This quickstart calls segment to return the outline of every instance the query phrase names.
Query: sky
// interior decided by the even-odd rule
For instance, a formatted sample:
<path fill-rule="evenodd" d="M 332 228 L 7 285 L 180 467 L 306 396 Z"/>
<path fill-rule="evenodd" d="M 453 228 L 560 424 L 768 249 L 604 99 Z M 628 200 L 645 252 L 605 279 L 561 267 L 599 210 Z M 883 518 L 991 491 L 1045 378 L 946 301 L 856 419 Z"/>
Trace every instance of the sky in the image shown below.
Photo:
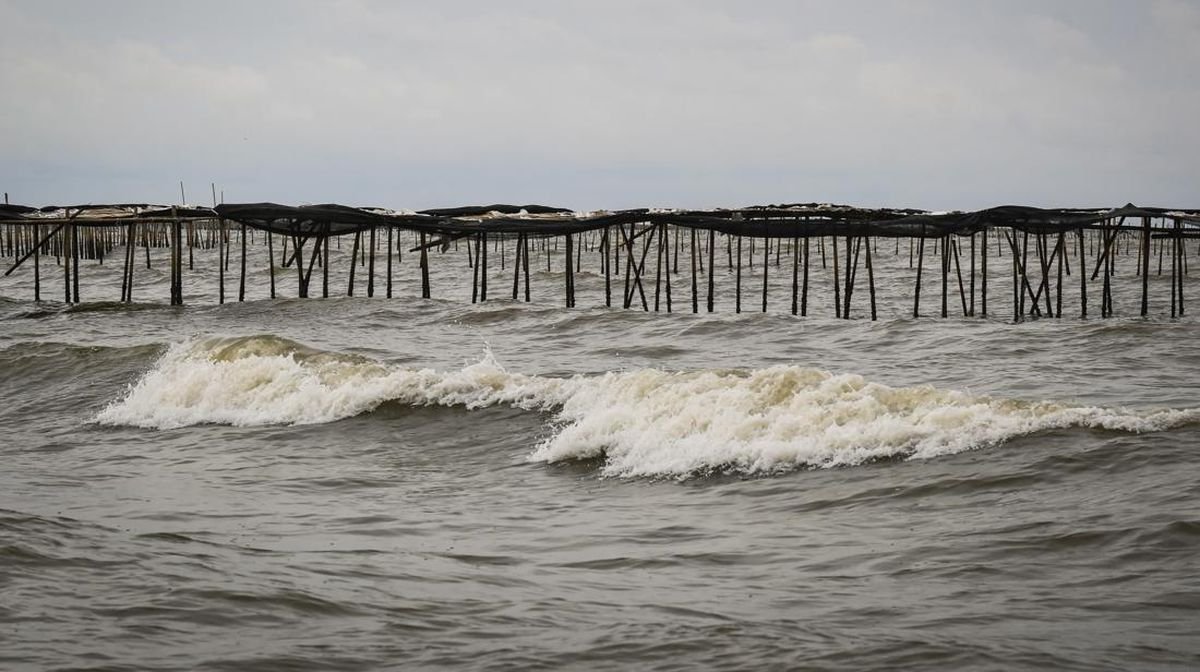
<path fill-rule="evenodd" d="M 1126 204 L 1200 208 L 1200 0 L 438 0 L 255 0 L 0 0 L 0 187 L 13 202 L 33 205 L 128 202 L 179 203 L 182 180 L 189 203 L 211 204 L 213 183 L 227 202 L 338 203 L 411 209 L 485 203 L 538 203 L 585 209 L 640 207 L 722 207 L 809 201 L 934 209 L 974 209 L 1006 204 L 1101 208 Z"/>

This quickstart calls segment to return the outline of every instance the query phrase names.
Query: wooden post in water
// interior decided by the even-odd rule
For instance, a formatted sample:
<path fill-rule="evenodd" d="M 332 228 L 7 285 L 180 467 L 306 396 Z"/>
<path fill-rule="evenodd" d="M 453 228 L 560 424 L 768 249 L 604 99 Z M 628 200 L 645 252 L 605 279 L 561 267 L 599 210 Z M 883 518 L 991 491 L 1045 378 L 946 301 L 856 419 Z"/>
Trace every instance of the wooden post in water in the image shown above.
<path fill-rule="evenodd" d="M 1056 309 L 1055 314 L 1056 318 L 1062 318 L 1062 291 L 1064 267 L 1065 247 L 1065 234 L 1061 230 L 1058 235 L 1055 251 L 1055 255 L 1057 255 L 1057 275 L 1056 298 Z"/>
<path fill-rule="evenodd" d="M 330 254 L 329 245 L 330 237 L 330 225 L 325 223 L 323 234 L 319 239 L 318 243 L 321 248 L 322 280 L 322 298 L 329 298 L 329 288 L 330 266 L 329 256 Z"/>
<path fill-rule="evenodd" d="M 1179 239 L 1176 231 L 1172 231 L 1170 235 L 1171 247 L 1170 281 L 1171 285 L 1171 319 L 1177 318 L 1177 288 L 1176 279 L 1178 267 L 1178 255 Z"/>
<path fill-rule="evenodd" d="M 135 264 L 135 253 L 136 249 L 134 245 L 136 238 L 135 230 L 136 226 L 136 222 L 132 220 L 127 224 L 125 253 L 122 274 L 122 302 L 127 303 L 132 303 L 133 268 Z"/>
<path fill-rule="evenodd" d="M 735 313 L 741 313 L 741 290 L 742 268 L 742 236 L 738 234 L 736 245 L 737 250 L 735 296 Z"/>
<path fill-rule="evenodd" d="M 73 224 L 69 224 L 66 228 L 62 229 L 62 240 L 59 245 L 62 249 L 62 254 L 64 274 L 64 303 L 71 303 L 71 257 L 70 244 L 72 239 L 71 232 L 73 229 Z M 67 209 L 63 211 L 69 220 L 70 209 Z M 173 289 L 172 291 L 172 306 L 173 304 Z M 174 276 L 172 271 L 172 282 Z"/>
<path fill-rule="evenodd" d="M 664 277 L 666 300 L 666 308 L 668 313 L 672 312 L 671 264 L 671 259 L 670 255 L 671 249 L 671 239 L 669 229 L 669 225 L 664 223 L 662 226 L 662 232 L 661 234 L 668 264 L 668 272 Z M 677 267 L 677 246 L 676 248 L 676 265 Z"/>
<path fill-rule="evenodd" d="M 270 291 L 270 298 L 274 299 L 276 295 L 275 262 L 273 251 L 273 243 L 274 233 L 268 230 L 266 235 L 267 239 Z"/>
<path fill-rule="evenodd" d="M 767 313 L 768 291 L 768 271 L 770 251 L 770 237 L 764 237 L 763 254 L 763 275 L 762 298 L 761 312 Z"/>
<path fill-rule="evenodd" d="M 1149 263 L 1151 244 L 1151 224 L 1150 217 L 1142 217 L 1142 225 L 1141 248 L 1140 252 L 1142 288 L 1140 314 L 1143 318 L 1148 315 L 1148 285 Z M 1160 275 L 1161 273 L 1161 254 L 1160 256 Z"/>
<path fill-rule="evenodd" d="M 479 232 L 479 251 L 475 253 L 475 265 L 479 267 L 479 298 L 480 302 L 487 300 L 487 232 Z M 397 252 L 397 262 L 400 253 Z"/>
<path fill-rule="evenodd" d="M 224 232 L 226 227 L 224 218 L 220 218 L 217 235 L 218 257 L 218 292 L 219 304 L 225 303 L 225 266 L 226 244 Z"/>
<path fill-rule="evenodd" d="M 961 265 L 958 239 L 954 237 L 948 236 L 947 240 L 953 254 L 953 259 L 960 296 L 961 307 L 964 317 L 969 315 L 967 300 L 961 269 Z"/>
<path fill-rule="evenodd" d="M 1018 264 L 1019 260 L 1015 241 L 1016 235 L 1014 230 L 1011 238 L 1006 230 L 1005 234 L 1009 243 L 1012 261 L 1012 274 L 1013 288 L 1012 292 L 1013 308 L 1013 319 L 1014 323 L 1021 322 L 1022 316 L 1020 302 L 1020 293 L 1021 289 L 1018 271 Z"/>
<path fill-rule="evenodd" d="M 305 239 L 298 235 L 292 234 L 291 239 L 294 255 L 286 260 L 285 259 L 284 268 L 295 259 L 295 264 L 298 273 L 297 278 L 298 282 L 297 287 L 297 293 L 299 298 L 307 298 L 307 289 L 304 282 L 304 266 L 301 255 L 302 249 Z"/>
<path fill-rule="evenodd" d="M 866 265 L 868 273 L 869 290 L 870 296 L 871 320 L 876 322 L 877 318 L 876 292 L 873 271 L 873 262 L 870 244 L 870 238 L 867 239 L 866 261 Z"/>
<path fill-rule="evenodd" d="M 470 302 L 474 303 L 479 301 L 479 268 L 482 257 L 482 247 L 484 247 L 484 234 L 477 233 L 471 237 L 475 239 L 475 263 L 470 266 Z"/>
<path fill-rule="evenodd" d="M 530 278 L 529 271 L 530 263 L 529 242 L 527 234 L 521 234 L 523 250 L 522 261 L 522 270 L 524 277 L 524 299 L 527 304 L 531 301 L 530 294 Z"/>
<path fill-rule="evenodd" d="M 241 251 L 238 301 L 243 303 L 245 296 L 246 275 L 247 253 L 247 230 L 246 226 L 243 222 L 240 227 L 240 245 Z"/>
<path fill-rule="evenodd" d="M 988 313 L 987 306 L 987 237 L 988 231 L 985 227 L 981 233 L 980 261 L 981 267 L 981 316 L 986 318 Z"/>
<path fill-rule="evenodd" d="M 611 281 L 612 241 L 610 235 L 610 227 L 605 225 L 601 240 L 602 264 L 605 280 L 605 303 L 606 307 L 611 307 Z"/>
<path fill-rule="evenodd" d="M 919 308 L 921 292 L 921 280 L 923 269 L 923 261 L 925 242 L 925 225 L 921 224 L 921 236 L 918 243 L 917 264 L 917 272 L 915 285 L 913 317 L 918 319 L 919 315 Z"/>
<path fill-rule="evenodd" d="M 387 247 L 386 270 L 386 298 L 392 298 L 393 292 L 393 228 L 390 222 L 387 226 L 387 236 L 386 241 Z"/>
<path fill-rule="evenodd" d="M 844 301 L 844 305 L 840 310 L 840 314 L 843 319 L 850 319 L 850 309 L 852 294 L 853 272 L 857 265 L 857 250 L 861 240 L 847 235 L 845 238 L 845 249 L 846 255 L 845 264 Z"/>
<path fill-rule="evenodd" d="M 969 267 L 969 284 L 970 298 L 969 303 L 968 316 L 975 317 L 975 299 L 976 253 L 975 232 L 970 233 L 970 253 L 971 255 Z"/>
<path fill-rule="evenodd" d="M 708 242 L 708 260 L 707 295 L 707 312 L 711 314 L 714 310 L 714 271 L 715 229 L 709 229 Z"/>
<path fill-rule="evenodd" d="M 1081 318 L 1087 318 L 1087 297 L 1086 244 L 1084 230 L 1082 227 L 1077 230 L 1079 242 L 1079 258 L 1077 266 L 1080 280 Z"/>
<path fill-rule="evenodd" d="M 573 266 L 575 262 L 573 236 L 570 232 L 565 235 L 565 256 L 564 260 L 565 280 L 565 303 L 567 308 L 574 307 L 573 276 Z M 656 288 L 656 311 L 658 306 L 657 286 Z"/>
<path fill-rule="evenodd" d="M 691 227 L 690 234 L 691 286 L 692 310 L 693 314 L 697 314 L 699 305 L 698 289 L 697 262 L 697 230 Z"/>
<path fill-rule="evenodd" d="M 524 234 L 519 232 L 515 246 L 514 269 L 512 291 L 512 300 L 516 301 L 518 297 L 521 269 L 522 253 Z M 477 285 L 479 273 L 479 242 L 480 234 L 476 234 L 476 262 L 474 266 L 473 282 L 472 303 L 475 303 L 477 299 Z"/>
<path fill-rule="evenodd" d="M 793 236 L 792 241 L 792 259 L 793 263 L 792 284 L 792 294 L 791 311 L 792 315 L 798 315 L 799 283 L 798 277 L 799 271 L 799 240 L 798 236 Z"/>
<path fill-rule="evenodd" d="M 40 302 L 40 250 L 42 243 L 40 236 L 40 228 L 39 224 L 35 222 L 32 226 L 34 249 L 33 247 L 34 270 L 34 298 L 35 302 Z M 7 192 L 5 196 L 7 204 Z"/>
<path fill-rule="evenodd" d="M 1179 316 L 1184 317 L 1184 291 L 1183 281 L 1187 271 L 1186 258 L 1186 241 L 1182 236 L 1181 225 L 1179 219 L 1175 217 L 1174 222 L 1175 239 L 1177 250 L 1179 271 L 1177 275 L 1178 291 Z"/>
<path fill-rule="evenodd" d="M 376 246 L 377 246 L 376 237 L 376 227 L 372 224 L 369 230 L 368 251 L 368 269 L 367 292 L 368 298 L 372 298 L 374 294 L 375 266 Z"/>
<path fill-rule="evenodd" d="M 428 266 L 428 257 L 426 245 L 426 231 L 421 231 L 419 235 L 420 261 L 419 259 L 421 278 L 421 294 L 422 298 L 430 298 Z"/>
<path fill-rule="evenodd" d="M 833 272 L 834 290 L 835 318 L 841 318 L 841 294 L 839 272 L 839 258 L 837 236 L 832 234 L 831 238 L 832 246 Z"/>
<path fill-rule="evenodd" d="M 948 318 L 948 274 L 950 263 L 950 252 L 949 248 L 950 236 L 947 234 L 942 237 L 940 247 L 941 273 L 941 318 Z"/>
<path fill-rule="evenodd" d="M 80 302 L 79 291 L 80 262 L 81 258 L 79 247 L 79 234 L 78 225 L 73 224 L 71 227 L 72 243 L 72 292 L 73 296 L 72 301 L 76 304 Z"/>
<path fill-rule="evenodd" d="M 661 234 L 664 225 L 660 224 L 655 224 L 660 232 L 657 243 L 656 254 L 655 288 L 654 293 L 654 311 L 659 313 L 662 269 L 664 262 L 664 255 L 667 255 L 667 262 L 669 265 L 669 249 L 664 250 L 664 240 Z"/>
<path fill-rule="evenodd" d="M 810 237 L 805 236 L 803 242 L 803 280 L 801 296 L 801 317 L 807 316 L 807 304 L 809 283 L 810 267 Z"/>
<path fill-rule="evenodd" d="M 361 239 L 361 230 L 355 231 L 351 255 L 350 256 L 350 264 L 347 291 L 347 296 L 354 296 L 354 286 L 356 266 L 359 262 L 359 250 Z M 424 261 L 425 250 L 424 252 L 425 238 L 423 232 L 421 237 L 422 255 Z"/>
<path fill-rule="evenodd" d="M 1102 318 L 1107 318 L 1111 316 L 1111 300 L 1110 271 L 1112 255 L 1109 253 L 1112 243 L 1116 236 L 1116 232 L 1109 234 L 1105 230 L 1107 243 L 1105 244 L 1101 262 L 1103 267 L 1102 294 Z M 1109 221 L 1107 219 L 1105 224 L 1108 225 Z"/>
<path fill-rule="evenodd" d="M 183 305 L 182 268 L 182 245 L 183 241 L 182 224 L 176 215 L 176 210 L 172 207 L 173 229 L 174 233 L 173 250 L 173 255 L 175 259 L 175 279 L 176 305 Z"/>
<path fill-rule="evenodd" d="M 1029 248 L 1028 244 L 1029 236 L 1029 231 L 1024 231 L 1022 238 L 1021 249 L 1019 266 L 1021 287 L 1032 296 L 1032 292 L 1029 288 L 1027 279 L 1028 275 L 1028 258 Z M 1020 306 L 1020 312 L 1023 318 L 1025 314 L 1025 301 L 1026 293 L 1021 291 L 1019 300 Z M 1035 298 L 1032 305 L 1031 314 L 1040 312 Z"/>

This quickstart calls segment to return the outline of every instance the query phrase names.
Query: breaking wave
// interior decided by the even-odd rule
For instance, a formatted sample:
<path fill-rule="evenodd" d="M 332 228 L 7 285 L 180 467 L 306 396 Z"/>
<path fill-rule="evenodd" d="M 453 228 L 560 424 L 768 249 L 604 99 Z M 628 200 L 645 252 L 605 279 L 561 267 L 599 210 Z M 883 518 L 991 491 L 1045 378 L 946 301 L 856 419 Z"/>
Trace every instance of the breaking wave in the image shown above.
<path fill-rule="evenodd" d="M 205 337 L 171 346 L 154 367 L 96 417 L 97 423 L 166 429 L 205 423 L 241 425 L 324 423 L 369 412 L 385 402 L 479 408 L 498 404 L 551 413 L 554 432 L 532 450 L 529 460 L 551 462 L 602 458 L 605 476 L 682 478 L 707 473 L 771 474 L 800 468 L 846 466 L 895 457 L 929 458 L 992 445 L 1023 435 L 1055 428 L 1082 427 L 1131 432 L 1157 431 L 1200 420 L 1200 409 L 1171 409 L 1148 412 L 1000 399 L 926 386 L 889 387 L 853 374 L 837 374 L 792 365 L 752 370 L 708 370 L 684 372 L 644 369 L 560 378 L 510 373 L 487 351 L 481 360 L 456 371 L 405 368 L 358 356 L 322 351 L 271 335 L 232 338 Z"/>

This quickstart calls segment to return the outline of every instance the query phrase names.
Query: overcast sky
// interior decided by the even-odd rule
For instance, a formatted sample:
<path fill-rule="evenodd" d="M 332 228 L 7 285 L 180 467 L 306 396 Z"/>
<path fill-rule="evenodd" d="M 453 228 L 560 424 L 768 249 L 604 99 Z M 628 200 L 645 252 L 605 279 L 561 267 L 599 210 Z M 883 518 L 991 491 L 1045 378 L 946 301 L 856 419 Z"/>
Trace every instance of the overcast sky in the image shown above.
<path fill-rule="evenodd" d="M 496 202 L 553 204 L 579 208 L 731 206 L 813 200 L 937 209 L 971 209 L 1010 203 L 1071 206 L 1148 205 L 1200 207 L 1200 0 L 688 0 L 190 1 L 0 0 L 0 187 L 13 202 L 33 204 L 133 201 L 177 202 L 182 179 L 190 202 L 209 202 L 212 181 L 230 202 L 340 203 L 412 208 Z"/>

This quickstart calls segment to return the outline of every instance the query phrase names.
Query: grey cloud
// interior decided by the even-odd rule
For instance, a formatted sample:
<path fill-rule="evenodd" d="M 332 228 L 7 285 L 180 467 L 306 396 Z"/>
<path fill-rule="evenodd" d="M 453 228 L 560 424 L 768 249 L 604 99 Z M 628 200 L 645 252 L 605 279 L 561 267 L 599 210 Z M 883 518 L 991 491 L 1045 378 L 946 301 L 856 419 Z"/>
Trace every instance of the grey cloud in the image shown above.
<path fill-rule="evenodd" d="M 1197 130 L 1200 5 L 1182 0 L 1018 2 L 891 1 L 711 2 L 663 1 L 398 3 L 343 0 L 330 2 L 0 2 L 0 20 L 9 28 L 0 49 L 0 85 L 6 94 L 0 124 L 0 185 L 20 202 L 172 199 L 181 178 L 199 195 L 215 180 L 232 200 L 327 201 L 417 207 L 489 201 L 539 201 L 585 208 L 648 205 L 708 206 L 811 199 L 935 208 L 982 207 L 1008 202 L 1059 205 L 1146 203 L 1194 206 L 1192 160 L 1200 146 Z"/>

